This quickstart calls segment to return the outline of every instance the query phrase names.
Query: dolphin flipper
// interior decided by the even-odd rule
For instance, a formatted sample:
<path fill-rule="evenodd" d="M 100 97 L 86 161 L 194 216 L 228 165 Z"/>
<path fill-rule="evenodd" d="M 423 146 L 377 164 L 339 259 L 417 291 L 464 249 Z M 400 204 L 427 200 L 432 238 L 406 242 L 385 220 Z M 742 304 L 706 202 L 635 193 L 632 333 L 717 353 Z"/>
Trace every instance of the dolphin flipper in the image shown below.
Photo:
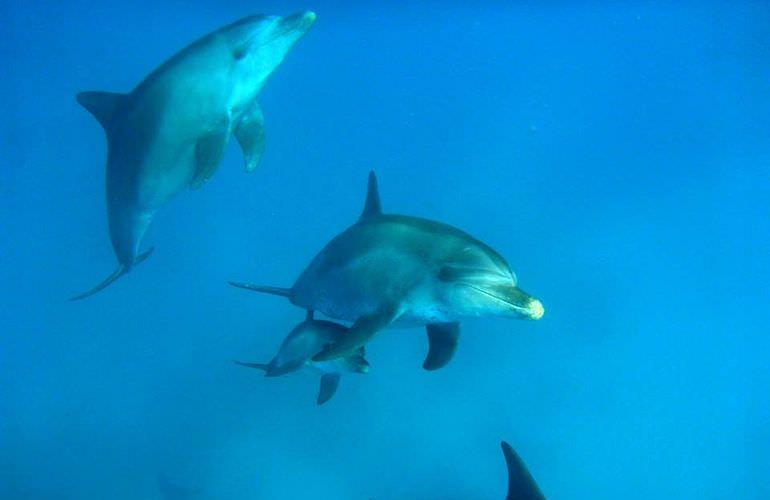
<path fill-rule="evenodd" d="M 426 327 L 429 340 L 429 351 L 422 368 L 430 371 L 439 369 L 446 365 L 451 359 L 456 351 L 460 332 L 460 326 L 459 322 L 450 323 L 430 324 Z"/>
<path fill-rule="evenodd" d="M 222 160 L 227 143 L 228 135 L 228 131 L 226 127 L 221 127 L 205 135 L 198 140 L 195 147 L 195 157 L 196 169 L 190 184 L 191 189 L 196 189 L 200 187 L 214 174 Z"/>
<path fill-rule="evenodd" d="M 508 472 L 508 493 L 505 500 L 545 500 L 545 497 L 539 488 L 522 460 L 507 442 L 502 441 L 501 445 L 504 455 Z"/>
<path fill-rule="evenodd" d="M 313 357 L 313 361 L 325 361 L 345 356 L 366 344 L 374 335 L 394 321 L 398 315 L 397 307 L 389 307 L 383 309 L 376 313 L 361 317 L 350 327 L 349 331 L 335 342 L 328 345 L 319 353 Z"/>
<path fill-rule="evenodd" d="M 258 292 L 270 294 L 287 297 L 291 297 L 291 289 L 278 287 L 257 285 L 249 283 L 237 282 L 230 281 L 229 284 L 235 287 Z"/>
<path fill-rule="evenodd" d="M 260 107 L 255 102 L 243 117 L 237 126 L 234 130 L 234 134 L 243 152 L 246 172 L 250 173 L 255 170 L 259 163 L 265 147 L 264 117 Z"/>
<path fill-rule="evenodd" d="M 153 253 L 154 246 L 147 251 L 140 255 L 135 259 L 133 264 L 129 266 L 122 264 L 110 275 L 104 280 L 96 286 L 88 291 L 70 298 L 69 301 L 76 301 L 81 300 L 97 293 L 110 285 L 121 277 L 129 272 L 131 268 L 143 262 Z"/>
<path fill-rule="evenodd" d="M 335 372 L 330 373 L 325 373 L 320 380 L 319 391 L 316 404 L 321 405 L 330 400 L 335 393 L 338 387 L 340 379 L 340 374 Z"/>

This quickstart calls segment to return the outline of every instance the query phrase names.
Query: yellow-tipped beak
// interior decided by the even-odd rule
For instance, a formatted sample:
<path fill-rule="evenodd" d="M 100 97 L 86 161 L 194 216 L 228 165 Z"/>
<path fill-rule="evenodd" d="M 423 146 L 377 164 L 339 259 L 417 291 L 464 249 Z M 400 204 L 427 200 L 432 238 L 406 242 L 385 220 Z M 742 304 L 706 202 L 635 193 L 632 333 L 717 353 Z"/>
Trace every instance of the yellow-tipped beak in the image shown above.
<path fill-rule="evenodd" d="M 534 320 L 538 320 L 542 318 L 544 314 L 544 307 L 540 301 L 536 299 L 531 299 L 527 305 L 528 310 L 530 318 Z"/>

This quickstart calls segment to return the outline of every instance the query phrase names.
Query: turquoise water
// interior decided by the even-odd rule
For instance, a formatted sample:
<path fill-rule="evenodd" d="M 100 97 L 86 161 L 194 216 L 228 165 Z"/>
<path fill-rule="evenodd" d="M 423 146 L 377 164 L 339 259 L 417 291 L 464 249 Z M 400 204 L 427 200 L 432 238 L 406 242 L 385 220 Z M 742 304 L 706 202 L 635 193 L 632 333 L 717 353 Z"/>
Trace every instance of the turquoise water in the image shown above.
<path fill-rule="evenodd" d="M 499 444 L 503 438 L 514 446 L 550 499 L 769 499 L 770 445 L 768 275 L 770 268 L 770 6 L 764 2 L 658 2 L 438 3 L 161 2 L 103 3 L 74 0 L 64 3 L 15 1 L 3 3 L 0 145 L 0 277 L 4 286 L 0 326 L 0 499 L 159 499 L 158 473 L 196 491 L 197 499 L 503 499 L 507 480 Z M 428 342 L 422 329 L 386 330 L 367 346 L 370 374 L 344 376 L 334 400 L 316 407 L 317 379 L 299 374 L 271 380 L 230 363 L 234 359 L 267 361 L 304 313 L 284 299 L 232 289 L 228 279 L 288 286 L 328 240 L 356 220 L 363 205 L 368 170 L 377 171 L 384 210 L 439 220 L 469 232 L 506 256 L 524 289 L 542 299 L 547 313 L 538 323 L 484 318 L 464 322 L 458 351 L 451 364 L 433 373 L 421 369 Z M 246 176 L 237 145 L 231 145 L 218 172 L 201 190 L 181 193 L 157 214 L 142 248 L 157 247 L 151 259 L 102 293 L 78 303 L 66 301 L 114 270 L 104 202 L 105 141 L 98 123 L 73 100 L 79 90 L 128 91 L 161 62 L 200 35 L 254 12 L 285 14 L 313 9 L 319 19 L 266 84 L 259 100 L 266 118 L 267 148 L 258 171 Z"/>

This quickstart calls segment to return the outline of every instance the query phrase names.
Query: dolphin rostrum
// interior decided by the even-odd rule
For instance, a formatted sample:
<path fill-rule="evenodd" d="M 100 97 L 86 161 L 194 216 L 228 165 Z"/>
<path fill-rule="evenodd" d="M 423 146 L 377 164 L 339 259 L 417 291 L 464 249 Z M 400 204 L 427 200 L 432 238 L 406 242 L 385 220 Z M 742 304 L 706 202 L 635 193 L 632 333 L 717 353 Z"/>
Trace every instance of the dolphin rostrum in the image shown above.
<path fill-rule="evenodd" d="M 296 326 L 283 341 L 276 356 L 267 364 L 233 361 L 238 365 L 264 370 L 266 377 L 274 377 L 301 370 L 313 371 L 321 375 L 317 404 L 320 405 L 328 401 L 336 392 L 342 372 L 365 373 L 369 372 L 369 364 L 364 357 L 365 353 L 363 347 L 342 357 L 327 361 L 312 361 L 312 357 L 322 351 L 325 346 L 334 342 L 347 333 L 347 327 L 328 321 L 313 319 L 313 312 L 308 312 L 305 321 Z"/>
<path fill-rule="evenodd" d="M 368 342 L 377 332 L 391 325 L 404 326 L 426 325 L 430 350 L 422 367 L 428 370 L 440 369 L 450 360 L 456 350 L 459 334 L 459 319 L 491 315 L 539 320 L 545 312 L 542 303 L 518 287 L 516 276 L 502 257 L 490 247 L 466 233 L 442 223 L 415 217 L 382 213 L 376 175 L 370 172 L 366 204 L 358 221 L 323 247 L 290 289 L 231 282 L 234 286 L 287 297 L 294 304 L 311 311 L 318 311 L 330 317 L 353 323 L 349 331 L 313 358 L 317 361 L 333 359 L 347 354 Z"/>
<path fill-rule="evenodd" d="M 78 93 L 77 100 L 98 120 L 105 130 L 108 146 L 106 173 L 107 206 L 111 241 L 119 266 L 111 275 L 94 288 L 71 299 L 83 299 L 105 288 L 148 257 L 152 249 L 140 254 L 139 246 L 155 212 L 173 196 L 188 187 L 198 188 L 213 175 L 221 160 L 230 136 L 234 135 L 244 154 L 246 172 L 256 169 L 264 148 L 263 116 L 256 98 L 266 80 L 297 41 L 310 29 L 317 17 L 311 11 L 285 17 L 258 15 L 244 18 L 207 35 L 183 49 L 155 70 L 128 94 L 92 91 Z"/>

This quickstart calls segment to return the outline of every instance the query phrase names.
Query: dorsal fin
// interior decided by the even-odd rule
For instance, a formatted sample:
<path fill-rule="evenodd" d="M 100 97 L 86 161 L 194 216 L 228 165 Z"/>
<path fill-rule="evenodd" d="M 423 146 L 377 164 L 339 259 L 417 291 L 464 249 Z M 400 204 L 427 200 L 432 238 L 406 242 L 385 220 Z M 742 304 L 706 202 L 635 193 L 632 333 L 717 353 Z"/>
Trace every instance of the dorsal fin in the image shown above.
<path fill-rule="evenodd" d="M 364 219 L 382 214 L 379 192 L 378 191 L 378 183 L 376 175 L 374 171 L 370 171 L 368 181 L 367 195 L 364 208 L 359 219 Z"/>
<path fill-rule="evenodd" d="M 545 500 L 545 497 L 532 477 L 523 461 L 511 446 L 506 442 L 502 440 L 501 445 L 504 455 L 508 472 L 508 493 L 505 500 Z"/>
<path fill-rule="evenodd" d="M 86 91 L 78 93 L 76 97 L 77 101 L 93 115 L 106 130 L 108 129 L 116 110 L 120 104 L 128 95 L 124 94 L 98 91 Z"/>

